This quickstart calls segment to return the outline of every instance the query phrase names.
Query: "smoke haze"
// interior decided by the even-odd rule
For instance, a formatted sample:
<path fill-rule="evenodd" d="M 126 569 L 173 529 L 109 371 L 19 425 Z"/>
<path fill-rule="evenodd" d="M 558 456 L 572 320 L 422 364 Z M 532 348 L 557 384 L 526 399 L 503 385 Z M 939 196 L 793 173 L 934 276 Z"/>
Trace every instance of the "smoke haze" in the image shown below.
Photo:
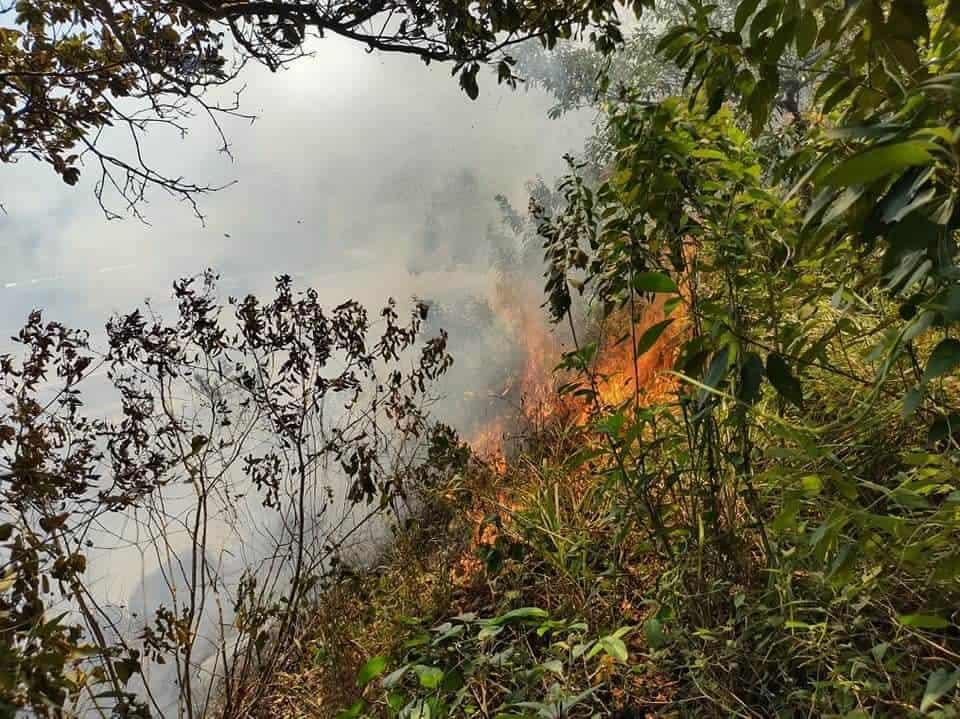
<path fill-rule="evenodd" d="M 42 308 L 46 319 L 90 330 L 94 347 L 104 346 L 103 325 L 111 314 L 132 311 L 148 297 L 155 311 L 171 310 L 171 282 L 209 267 L 220 273 L 223 295 L 269 294 L 276 274 L 293 274 L 298 288 L 316 287 L 322 302 L 333 305 L 352 297 L 374 310 L 392 296 L 403 302 L 416 295 L 449 306 L 487 296 L 492 286 L 490 228 L 501 220 L 495 195 L 504 194 L 516 207 L 526 207 L 526 182 L 538 175 L 550 180 L 564 169 L 563 153 L 579 151 L 590 128 L 590 116 L 573 114 L 551 121 L 546 114 L 554 102 L 541 91 L 511 91 L 485 76 L 479 101 L 470 102 L 443 66 L 426 67 L 409 57 L 368 54 L 352 43 L 330 39 L 316 45 L 316 55 L 275 76 L 257 67 L 247 73 L 241 109 L 259 116 L 254 123 L 232 119 L 223 124 L 234 158 L 217 151 L 221 140 L 207 119 L 198 116 L 185 140 L 161 130 L 142 143 L 148 160 L 161 171 L 200 184 L 236 184 L 198 200 L 206 222 L 200 223 L 187 205 L 153 190 L 143 211 L 149 225 L 134 220 L 107 221 L 92 195 L 97 169 L 87 165 L 78 188 L 67 188 L 47 167 L 25 162 L 4 174 L 0 184 L 3 265 L 0 269 L 3 349 L 31 309 Z M 149 611 L 163 602 L 165 583 L 137 550 L 92 552 L 90 573 L 97 592 L 108 601 Z M 455 397 L 467 390 L 480 391 L 509 357 L 499 337 L 454 327 L 451 350 L 460 369 L 443 388 Z M 87 412 L 112 412 L 101 382 L 87 382 Z M 441 419 L 463 424 L 468 413 L 455 401 L 441 406 Z M 113 210 L 124 209 L 118 197 L 105 197 Z M 446 312 L 444 321 L 458 323 L 456 312 Z"/>
<path fill-rule="evenodd" d="M 588 117 L 572 116 L 553 122 L 545 115 L 552 101 L 540 92 L 511 91 L 486 76 L 478 102 L 469 101 L 443 66 L 426 67 L 410 58 L 369 54 L 353 44 L 332 39 L 317 44 L 316 56 L 275 75 L 256 67 L 247 73 L 242 109 L 260 115 L 254 123 L 229 119 L 224 126 L 235 160 L 217 151 L 219 140 L 207 119 L 198 117 L 185 141 L 168 132 L 156 132 L 144 142 L 148 158 L 164 171 L 203 184 L 237 183 L 200 201 L 205 227 L 192 215 L 189 207 L 155 190 L 144 210 L 149 226 L 133 220 L 107 222 L 91 194 L 97 168 L 87 166 L 78 188 L 64 186 L 47 167 L 25 162 L 4 175 L 0 188 L 5 263 L 0 271 L 0 294 L 4 307 L 1 331 L 8 337 L 31 308 L 42 307 L 49 318 L 95 330 L 111 312 L 130 310 L 148 296 L 159 306 L 169 298 L 171 280 L 213 267 L 223 275 L 223 291 L 238 294 L 268 290 L 276 273 L 296 274 L 301 285 L 316 285 L 324 301 L 338 302 L 349 296 L 367 304 L 447 286 L 459 289 L 468 277 L 451 272 L 458 256 L 469 259 L 469 271 L 485 269 L 485 222 L 498 219 L 493 194 L 502 193 L 524 208 L 524 181 L 538 174 L 551 178 L 562 169 L 562 153 L 578 150 L 589 127 Z M 424 233 L 432 232 L 445 252 L 423 252 Z M 467 177 L 474 194 L 454 191 Z M 116 197 L 107 199 L 112 209 L 123 209 Z M 430 211 L 441 216 L 430 226 Z"/>

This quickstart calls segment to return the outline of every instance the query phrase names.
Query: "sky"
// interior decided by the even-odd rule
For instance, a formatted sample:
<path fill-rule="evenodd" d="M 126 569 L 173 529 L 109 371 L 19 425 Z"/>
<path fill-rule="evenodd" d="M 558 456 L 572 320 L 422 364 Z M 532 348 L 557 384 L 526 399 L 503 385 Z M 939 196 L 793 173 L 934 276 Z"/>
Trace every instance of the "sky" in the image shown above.
<path fill-rule="evenodd" d="M 562 154 L 581 149 L 591 118 L 576 114 L 554 121 L 545 116 L 551 100 L 538 91 L 512 91 L 486 76 L 479 101 L 469 101 L 445 66 L 426 67 L 414 58 L 371 54 L 349 41 L 330 39 L 317 42 L 316 54 L 277 74 L 253 67 L 243 74 L 242 110 L 257 115 L 256 121 L 232 120 L 225 124 L 234 159 L 222 154 L 211 123 L 198 116 L 185 140 L 171 133 L 155 132 L 145 142 L 148 159 L 166 172 L 200 184 L 236 183 L 198 201 L 206 222 L 201 223 L 186 205 L 155 191 L 142 209 L 149 225 L 132 218 L 108 222 L 93 197 L 94 167 L 86 168 L 78 187 L 67 187 L 48 167 L 27 159 L 6 168 L 0 179 L 0 201 L 8 213 L 0 216 L 0 243 L 5 261 L 0 266 L 0 336 L 6 341 L 32 308 L 43 308 L 48 318 L 97 331 L 111 313 L 133 310 L 147 296 L 158 306 L 169 300 L 171 281 L 212 267 L 222 273 L 225 293 L 268 292 L 275 274 L 289 273 L 318 288 L 323 299 L 336 303 L 348 297 L 376 305 L 392 294 L 398 297 L 481 281 L 476 273 L 409 275 L 406 264 L 424 229 L 425 216 L 432 199 L 466 170 L 476 175 L 481 210 L 496 219 L 493 195 L 500 191 L 525 208 L 524 182 L 538 175 L 551 178 L 563 170 Z M 482 242 L 484 228 L 478 227 L 475 236 L 440 237 L 443 243 Z"/>

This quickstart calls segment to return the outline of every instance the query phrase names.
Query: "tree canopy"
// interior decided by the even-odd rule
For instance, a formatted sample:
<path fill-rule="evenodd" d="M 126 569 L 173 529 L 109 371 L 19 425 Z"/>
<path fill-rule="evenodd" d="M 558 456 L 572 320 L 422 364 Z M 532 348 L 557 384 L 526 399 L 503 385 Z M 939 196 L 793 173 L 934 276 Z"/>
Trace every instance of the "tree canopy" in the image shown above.
<path fill-rule="evenodd" d="M 5 7 L 0 36 L 0 158 L 8 164 L 26 156 L 46 162 L 68 185 L 77 183 L 83 166 L 100 172 L 97 195 L 114 190 L 134 209 L 148 187 L 158 185 L 186 200 L 211 188 L 157 172 L 138 150 L 144 131 L 160 123 L 184 130 L 187 116 L 200 112 L 219 126 L 220 115 L 240 112 L 240 104 L 210 90 L 229 85 L 249 61 L 275 70 L 309 53 L 312 39 L 338 35 L 375 51 L 413 55 L 427 62 L 450 62 L 464 92 L 476 98 L 480 66 L 494 65 L 499 81 L 513 83 L 518 79 L 513 49 L 531 39 L 550 49 L 563 39 L 582 39 L 603 54 L 622 44 L 621 16 L 625 9 L 610 0 L 529 2 L 509 0 L 471 4 L 424 0 L 411 2 L 340 0 L 328 2 L 161 0 L 20 0 Z M 670 27 L 661 44 L 661 58 L 682 67 L 692 96 L 704 95 L 712 113 L 727 99 L 737 98 L 749 112 L 757 133 L 777 105 L 796 106 L 801 87 L 811 87 L 826 112 L 851 97 L 853 116 L 865 121 L 901 106 L 912 119 L 929 114 L 917 112 L 917 102 L 941 100 L 948 86 L 938 81 L 953 72 L 958 3 L 949 1 L 875 0 L 850 4 L 839 0 L 746 0 L 716 5 L 697 0 L 680 3 L 634 0 L 627 8 L 635 14 L 655 10 L 655 25 Z M 110 125 L 127 130 L 136 148 L 129 156 L 110 153 L 100 139 Z M 646 41 L 636 46 L 642 56 L 650 46 Z M 580 78 L 578 94 L 590 79 Z"/>
<path fill-rule="evenodd" d="M 289 2 L 282 0 L 176 0 L 18 0 L 6 7 L 0 34 L 0 158 L 8 163 L 27 156 L 46 162 L 68 185 L 77 183 L 83 166 L 88 164 L 102 173 L 96 190 L 102 204 L 104 191 L 115 190 L 134 208 L 148 186 L 157 185 L 187 200 L 209 188 L 156 172 L 138 151 L 143 132 L 160 123 L 180 129 L 189 113 L 203 112 L 219 127 L 218 116 L 239 111 L 238 102 L 223 103 L 211 90 L 229 84 L 247 63 L 256 61 L 275 71 L 309 52 L 311 39 L 338 35 L 374 51 L 412 55 L 426 62 L 450 62 L 463 90 L 474 99 L 478 93 L 478 71 L 483 64 L 495 65 L 500 82 L 515 82 L 510 47 L 534 38 L 548 47 L 565 38 L 586 38 L 604 52 L 621 41 L 616 5 L 612 0 L 529 2 L 513 0 L 474 4 L 431 0 L 352 0 Z M 138 150 L 130 157 L 115 156 L 102 148 L 101 133 L 110 125 L 127 129 Z"/>

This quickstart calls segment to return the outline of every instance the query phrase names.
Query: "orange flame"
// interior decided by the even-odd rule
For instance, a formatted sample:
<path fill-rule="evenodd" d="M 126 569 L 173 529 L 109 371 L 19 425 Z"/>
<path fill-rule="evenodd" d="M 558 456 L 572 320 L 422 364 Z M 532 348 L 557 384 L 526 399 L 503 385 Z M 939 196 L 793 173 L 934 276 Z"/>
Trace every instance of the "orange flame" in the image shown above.
<path fill-rule="evenodd" d="M 563 348 L 557 334 L 550 331 L 540 308 L 539 297 L 535 290 L 520 282 L 502 282 L 497 285 L 492 302 L 492 308 L 500 321 L 505 340 L 523 354 L 517 368 L 502 386 L 490 389 L 487 396 L 496 402 L 494 417 L 483 424 L 470 438 L 469 443 L 476 454 L 487 461 L 495 471 L 502 474 L 507 467 L 506 455 L 507 433 L 520 421 L 536 429 L 541 428 L 564 408 L 556 389 L 553 369 Z"/>
<path fill-rule="evenodd" d="M 506 433 L 506 422 L 501 416 L 484 424 L 481 429 L 474 434 L 468 442 L 475 455 L 486 461 L 497 474 L 505 474 L 507 467 L 507 461 L 504 444 Z"/>
<path fill-rule="evenodd" d="M 523 359 L 517 370 L 504 386 L 491 391 L 492 397 L 514 402 L 512 412 L 501 412 L 481 426 L 469 440 L 472 450 L 500 474 L 506 472 L 507 462 L 506 438 L 508 430 L 521 421 L 536 430 L 555 420 L 565 418 L 583 424 L 596 407 L 557 392 L 559 383 L 569 380 L 553 371 L 563 349 L 559 336 L 548 328 L 535 291 L 518 283 L 498 286 L 493 308 L 506 329 L 507 339 L 523 351 Z M 631 328 L 630 313 L 626 312 L 608 319 L 593 369 L 599 405 L 603 407 L 616 406 L 635 396 L 640 406 L 662 401 L 675 390 L 677 380 L 663 371 L 674 364 L 685 320 L 679 307 L 671 315 L 673 321 L 646 352 L 635 356 L 634 348 L 646 330 L 667 319 L 663 299 L 659 296 L 655 301 L 643 306 Z"/>
<path fill-rule="evenodd" d="M 616 406 L 635 396 L 641 406 L 661 402 L 676 390 L 677 379 L 663 371 L 674 365 L 684 324 L 683 313 L 678 306 L 668 318 L 665 308 L 665 299 L 659 294 L 656 299 L 642 308 L 632 328 L 628 313 L 614 319 L 605 336 L 606 340 L 598 353 L 595 368 L 600 404 L 605 407 Z M 635 354 L 634 349 L 647 330 L 662 322 L 672 318 L 672 322 L 665 328 L 652 346 L 641 354 Z"/>

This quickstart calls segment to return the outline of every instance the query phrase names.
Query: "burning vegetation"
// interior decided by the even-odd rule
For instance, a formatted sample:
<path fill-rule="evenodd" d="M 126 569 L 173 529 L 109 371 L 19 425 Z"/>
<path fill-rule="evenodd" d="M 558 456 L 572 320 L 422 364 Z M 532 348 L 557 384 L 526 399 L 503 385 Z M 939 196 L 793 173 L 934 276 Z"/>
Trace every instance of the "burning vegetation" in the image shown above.
<path fill-rule="evenodd" d="M 504 341 L 517 348 L 519 355 L 500 385 L 491 387 L 485 396 L 488 401 L 482 420 L 467 438 L 473 452 L 502 474 L 510 457 L 526 435 L 539 435 L 549 423 L 584 425 L 599 410 L 617 407 L 627 403 L 645 404 L 662 401 L 676 389 L 677 378 L 667 372 L 675 362 L 684 324 L 681 307 L 670 306 L 661 295 L 636 308 L 632 317 L 629 311 L 618 311 L 597 324 L 594 339 L 598 348 L 594 357 L 590 374 L 594 377 L 596 402 L 589 401 L 581 394 L 563 391 L 572 378 L 569 372 L 557 366 L 557 359 L 574 341 L 557 327 L 549 325 L 537 301 L 535 290 L 525 285 L 509 285 L 500 282 L 491 306 L 504 331 Z"/>

